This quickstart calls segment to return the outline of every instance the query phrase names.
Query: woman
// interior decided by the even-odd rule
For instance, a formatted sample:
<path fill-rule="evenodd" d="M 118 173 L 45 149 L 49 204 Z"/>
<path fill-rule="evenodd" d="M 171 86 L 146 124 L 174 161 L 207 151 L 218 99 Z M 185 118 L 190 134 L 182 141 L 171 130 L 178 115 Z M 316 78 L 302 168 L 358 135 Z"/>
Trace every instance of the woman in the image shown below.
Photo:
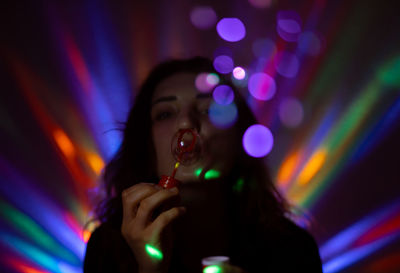
<path fill-rule="evenodd" d="M 104 179 L 107 197 L 98 208 L 97 215 L 102 224 L 95 231 L 88 242 L 84 265 L 85 272 L 202 272 L 201 259 L 210 256 L 223 255 L 229 257 L 231 266 L 224 266 L 224 272 L 322 272 L 318 249 L 312 237 L 285 217 L 287 207 L 283 199 L 276 190 L 261 159 L 249 157 L 241 147 L 242 134 L 249 126 L 257 122 L 241 96 L 235 91 L 234 101 L 238 114 L 236 122 L 230 126 L 217 127 L 209 118 L 209 109 L 214 102 L 210 93 L 199 92 L 195 85 L 196 77 L 201 73 L 216 73 L 209 59 L 198 57 L 188 60 L 173 60 L 161 64 L 152 71 L 142 86 L 126 123 L 123 142 L 118 152 L 105 168 Z M 175 178 L 181 181 L 179 188 L 165 189 L 157 185 L 162 175 L 170 175 L 177 160 L 171 152 L 171 141 L 179 130 L 188 128 L 197 133 L 201 139 L 199 143 L 202 151 L 191 164 L 179 166 Z M 219 74 L 220 84 L 231 84 Z M 209 178 L 210 169 L 214 175 Z M 154 256 L 150 250 L 155 250 Z"/>

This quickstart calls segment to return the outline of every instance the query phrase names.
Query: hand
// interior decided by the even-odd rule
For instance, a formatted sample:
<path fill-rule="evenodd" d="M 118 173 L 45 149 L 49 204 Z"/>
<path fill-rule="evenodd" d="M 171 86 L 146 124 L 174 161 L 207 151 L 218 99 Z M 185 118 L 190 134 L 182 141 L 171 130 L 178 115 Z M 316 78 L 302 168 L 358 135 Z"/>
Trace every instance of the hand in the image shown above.
<path fill-rule="evenodd" d="M 177 188 L 173 188 L 167 190 L 153 184 L 147 183 L 139 183 L 123 191 L 122 195 L 123 215 L 121 230 L 123 236 L 132 250 L 139 265 L 139 272 L 166 272 L 168 268 L 172 249 L 172 232 L 170 224 L 185 212 L 185 207 L 174 207 L 164 210 L 158 215 L 153 215 L 155 210 L 179 198 L 179 192 Z M 149 247 L 160 251 L 162 256 L 149 254 L 148 246 Z"/>

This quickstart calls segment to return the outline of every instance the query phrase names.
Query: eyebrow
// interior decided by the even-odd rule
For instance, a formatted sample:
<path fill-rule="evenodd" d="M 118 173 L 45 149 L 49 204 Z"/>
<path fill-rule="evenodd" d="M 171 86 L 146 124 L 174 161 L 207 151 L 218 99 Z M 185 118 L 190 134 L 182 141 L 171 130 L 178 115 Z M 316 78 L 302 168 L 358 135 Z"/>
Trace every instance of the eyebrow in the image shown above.
<path fill-rule="evenodd" d="M 165 97 L 161 97 L 152 102 L 151 106 L 155 106 L 154 105 L 161 102 L 172 101 L 176 100 L 178 98 L 175 96 L 167 96 Z"/>
<path fill-rule="evenodd" d="M 201 98 L 199 99 L 206 98 L 211 98 L 212 96 L 212 94 L 210 93 L 200 93 L 196 95 L 196 98 Z"/>
<path fill-rule="evenodd" d="M 177 97 L 175 96 L 164 96 L 166 97 L 162 97 L 158 98 L 152 102 L 151 106 L 153 106 L 158 103 L 163 102 L 165 102 L 177 100 Z M 201 99 L 213 97 L 211 93 L 200 93 L 196 95 L 196 99 Z"/>

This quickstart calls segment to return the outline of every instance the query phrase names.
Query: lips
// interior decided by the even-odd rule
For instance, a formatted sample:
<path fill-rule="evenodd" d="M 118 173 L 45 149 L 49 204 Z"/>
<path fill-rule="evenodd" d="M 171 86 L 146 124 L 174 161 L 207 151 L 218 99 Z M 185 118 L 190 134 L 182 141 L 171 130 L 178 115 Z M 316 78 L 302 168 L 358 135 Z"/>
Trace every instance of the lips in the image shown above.
<path fill-rule="evenodd" d="M 171 151 L 176 161 L 185 166 L 189 166 L 199 161 L 202 157 L 203 143 L 200 136 L 195 129 L 180 129 L 174 136 L 171 141 Z"/>

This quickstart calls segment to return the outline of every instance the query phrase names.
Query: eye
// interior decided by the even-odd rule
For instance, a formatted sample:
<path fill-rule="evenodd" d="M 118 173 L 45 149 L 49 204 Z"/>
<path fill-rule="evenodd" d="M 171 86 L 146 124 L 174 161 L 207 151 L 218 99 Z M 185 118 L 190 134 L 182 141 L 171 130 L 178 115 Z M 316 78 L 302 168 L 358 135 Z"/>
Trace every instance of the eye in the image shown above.
<path fill-rule="evenodd" d="M 208 115 L 209 113 L 210 104 L 208 102 L 207 104 L 199 105 L 197 109 L 197 112 L 202 115 Z"/>
<path fill-rule="evenodd" d="M 199 111 L 200 114 L 208 115 L 209 113 L 209 107 L 205 107 L 207 108 L 201 109 Z"/>
<path fill-rule="evenodd" d="M 158 113 L 157 113 L 154 118 L 154 121 L 162 121 L 167 119 L 171 117 L 172 117 L 173 113 L 170 111 L 162 111 Z"/>

